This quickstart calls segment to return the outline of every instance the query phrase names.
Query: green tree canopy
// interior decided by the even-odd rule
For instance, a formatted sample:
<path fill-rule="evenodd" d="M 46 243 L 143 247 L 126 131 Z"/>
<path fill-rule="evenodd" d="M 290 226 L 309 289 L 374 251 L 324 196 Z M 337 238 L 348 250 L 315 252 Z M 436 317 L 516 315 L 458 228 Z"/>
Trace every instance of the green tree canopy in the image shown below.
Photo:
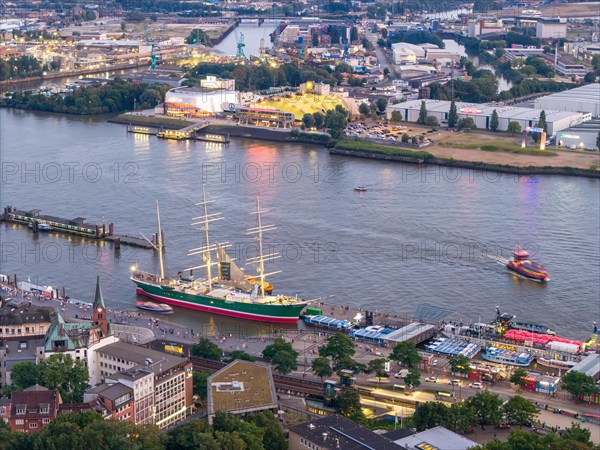
<path fill-rule="evenodd" d="M 471 407 L 478 425 L 481 425 L 482 429 L 483 429 L 485 425 L 491 425 L 498 426 L 502 421 L 503 416 L 502 405 L 502 401 L 499 396 L 488 391 L 478 392 L 478 393 L 467 399 L 465 403 Z"/>
<path fill-rule="evenodd" d="M 223 352 L 216 343 L 213 343 L 210 339 L 202 337 L 197 344 L 192 345 L 191 350 L 191 354 L 198 357 L 219 361 L 221 359 Z"/>
<path fill-rule="evenodd" d="M 404 378 L 405 383 L 411 387 L 412 389 L 421 385 L 420 377 L 420 373 L 417 367 L 411 367 L 408 373 Z"/>
<path fill-rule="evenodd" d="M 516 385 L 522 388 L 524 387 L 526 383 L 527 371 L 521 368 L 516 368 L 511 375 L 509 380 L 511 383 Z"/>
<path fill-rule="evenodd" d="M 492 113 L 490 124 L 490 130 L 493 131 L 497 131 L 499 124 L 499 119 L 498 114 L 496 109 L 494 109 Z"/>
<path fill-rule="evenodd" d="M 470 359 L 462 354 L 458 354 L 449 359 L 449 363 L 452 373 L 458 373 L 467 375 L 471 372 L 471 368 Z"/>
<path fill-rule="evenodd" d="M 336 365 L 343 359 L 347 357 L 352 357 L 355 353 L 355 344 L 346 334 L 340 333 L 336 333 L 328 337 L 326 344 L 319 349 L 319 356 L 331 357 L 335 365 Z"/>
<path fill-rule="evenodd" d="M 394 361 L 398 361 L 407 367 L 415 367 L 419 364 L 422 359 L 418 352 L 414 343 L 408 341 L 404 341 L 397 344 L 393 349 L 390 355 L 390 359 Z M 404 137 L 403 140 L 404 143 Z"/>
<path fill-rule="evenodd" d="M 257 359 L 254 357 L 242 350 L 233 350 L 229 355 L 229 360 L 232 361 L 236 360 L 236 359 L 253 362 Z"/>
<path fill-rule="evenodd" d="M 477 128 L 473 119 L 469 117 L 465 118 L 463 118 L 459 120 L 457 125 L 460 130 L 464 129 L 468 130 L 475 129 Z"/>
<path fill-rule="evenodd" d="M 208 388 L 207 379 L 210 375 L 210 372 L 204 371 L 193 371 L 193 394 L 198 396 L 202 400 L 206 400 L 207 396 L 207 392 Z"/>
<path fill-rule="evenodd" d="M 519 123 L 515 121 L 510 121 L 507 127 L 507 131 L 513 136 L 516 134 L 521 133 L 521 127 Z"/>
<path fill-rule="evenodd" d="M 367 420 L 361 408 L 360 397 L 359 392 L 352 390 L 344 390 L 335 399 L 335 412 L 353 420 L 359 423 L 363 423 Z"/>
<path fill-rule="evenodd" d="M 448 127 L 453 128 L 457 125 L 458 121 L 458 116 L 456 104 L 454 100 L 452 100 L 451 103 L 448 118 Z"/>
<path fill-rule="evenodd" d="M 21 362 L 14 365 L 11 370 L 11 381 L 13 386 L 18 390 L 22 390 L 40 383 L 41 381 L 41 375 L 38 366 L 31 362 Z"/>
<path fill-rule="evenodd" d="M 287 374 L 292 371 L 297 369 L 297 352 L 284 350 L 282 351 L 278 351 L 273 357 L 271 361 L 277 371 L 283 374 Z"/>
<path fill-rule="evenodd" d="M 38 368 L 42 385 L 50 389 L 58 389 L 64 402 L 82 402 L 85 390 L 89 388 L 88 382 L 89 378 L 88 370 L 83 361 L 77 360 L 75 362 L 69 354 L 59 353 L 50 356 L 39 364 Z"/>
<path fill-rule="evenodd" d="M 562 379 L 561 389 L 562 389 L 570 393 L 575 399 L 579 399 L 582 395 L 597 392 L 597 390 L 592 377 L 578 371 L 570 371 L 564 375 Z"/>
<path fill-rule="evenodd" d="M 525 425 L 533 421 L 539 413 L 538 408 L 529 401 L 521 396 L 517 395 L 510 398 L 503 406 L 503 411 L 507 422 L 511 424 L 521 425 Z"/>
<path fill-rule="evenodd" d="M 329 359 L 327 357 L 319 356 L 312 361 L 312 369 L 315 375 L 319 376 L 322 381 L 324 377 L 327 377 L 333 374 Z"/>
<path fill-rule="evenodd" d="M 436 126 L 438 125 L 438 121 L 436 117 L 432 115 L 428 115 L 424 123 L 428 126 Z"/>
<path fill-rule="evenodd" d="M 426 106 L 426 102 L 423 100 L 421 104 L 419 115 L 417 121 L 418 124 L 425 124 L 428 114 Z"/>
<path fill-rule="evenodd" d="M 417 407 L 411 419 L 413 427 L 419 432 L 438 426 L 446 426 L 448 423 L 450 413 L 449 408 L 440 402 L 425 402 Z"/>
<path fill-rule="evenodd" d="M 382 113 L 386 110 L 388 102 L 386 98 L 382 97 L 379 97 L 375 102 L 377 109 L 380 113 Z"/>

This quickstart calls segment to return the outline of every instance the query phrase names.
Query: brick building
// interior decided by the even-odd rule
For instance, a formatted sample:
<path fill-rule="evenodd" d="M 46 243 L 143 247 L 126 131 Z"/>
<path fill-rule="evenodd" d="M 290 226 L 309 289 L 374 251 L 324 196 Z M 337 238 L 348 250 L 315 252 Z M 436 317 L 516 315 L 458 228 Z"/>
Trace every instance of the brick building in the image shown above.
<path fill-rule="evenodd" d="M 57 417 L 62 400 L 60 395 L 57 389 L 51 390 L 41 386 L 36 385 L 19 392 L 13 392 L 10 400 L 6 399 L 0 403 L 0 418 L 5 419 L 12 431 L 34 432 L 47 426 Z"/>

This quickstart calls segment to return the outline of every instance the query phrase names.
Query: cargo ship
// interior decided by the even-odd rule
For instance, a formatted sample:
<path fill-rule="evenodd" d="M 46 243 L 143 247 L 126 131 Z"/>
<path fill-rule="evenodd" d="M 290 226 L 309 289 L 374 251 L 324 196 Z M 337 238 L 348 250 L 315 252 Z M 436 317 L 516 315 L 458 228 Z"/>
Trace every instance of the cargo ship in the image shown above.
<path fill-rule="evenodd" d="M 167 314 L 173 314 L 173 308 L 169 305 L 163 303 L 157 304 L 153 302 L 145 301 L 136 301 L 136 307 L 140 309 L 156 313 Z"/>
<path fill-rule="evenodd" d="M 544 267 L 537 263 L 531 261 L 527 259 L 529 257 L 529 253 L 517 247 L 513 254 L 513 259 L 508 261 L 507 266 L 508 269 L 526 278 L 541 282 L 549 281 L 548 271 Z"/>
<path fill-rule="evenodd" d="M 136 293 L 160 302 L 201 311 L 238 318 L 259 321 L 281 323 L 297 323 L 301 312 L 311 302 L 287 295 L 274 295 L 268 291 L 273 287 L 266 281 L 266 277 L 280 272 L 265 273 L 264 260 L 278 258 L 276 254 L 263 255 L 263 233 L 274 229 L 273 225 L 263 225 L 261 219 L 260 200 L 257 196 L 257 226 L 249 229 L 248 234 L 255 236 L 258 242 L 258 256 L 247 259 L 247 263 L 257 265 L 257 275 L 249 276 L 237 266 L 225 251 L 229 244 L 225 243 L 211 243 L 209 236 L 209 223 L 222 219 L 219 213 L 208 214 L 206 197 L 203 186 L 202 202 L 198 204 L 204 207 L 204 215 L 194 219 L 193 225 L 204 225 L 204 245 L 190 250 L 187 256 L 202 255 L 203 264 L 180 272 L 176 279 L 165 276 L 162 255 L 162 241 L 155 245 L 147 239 L 160 254 L 160 274 L 153 274 L 140 271 L 135 268 L 130 279 L 136 284 Z M 193 270 L 206 269 L 206 277 L 201 279 L 194 278 Z M 160 215 L 157 202 L 158 235 L 161 240 Z M 217 266 L 217 273 L 213 275 L 213 266 Z M 217 254 L 213 262 L 213 252 Z"/>

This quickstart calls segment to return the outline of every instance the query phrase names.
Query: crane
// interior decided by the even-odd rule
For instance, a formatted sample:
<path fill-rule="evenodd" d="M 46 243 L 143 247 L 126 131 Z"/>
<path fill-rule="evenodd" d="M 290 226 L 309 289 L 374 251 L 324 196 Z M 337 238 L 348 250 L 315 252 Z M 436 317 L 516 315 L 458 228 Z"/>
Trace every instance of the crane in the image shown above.
<path fill-rule="evenodd" d="M 146 40 L 147 45 L 151 45 L 151 53 L 150 57 L 151 59 L 150 70 L 154 70 L 157 67 L 159 58 L 161 57 L 159 55 L 155 53 L 155 51 L 157 47 L 156 45 L 150 42 L 147 24 L 144 24 L 144 28 Z"/>
<path fill-rule="evenodd" d="M 237 50 L 236 57 L 239 59 L 245 59 L 244 47 L 245 47 L 244 39 L 244 35 L 241 31 L 238 36 L 237 30 L 234 30 L 235 35 L 237 44 Z"/>

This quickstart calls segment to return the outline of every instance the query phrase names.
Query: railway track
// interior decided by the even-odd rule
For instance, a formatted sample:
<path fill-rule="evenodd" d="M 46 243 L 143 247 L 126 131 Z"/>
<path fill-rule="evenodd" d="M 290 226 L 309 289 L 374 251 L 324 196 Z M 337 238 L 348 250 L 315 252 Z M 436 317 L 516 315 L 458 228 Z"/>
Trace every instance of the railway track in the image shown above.
<path fill-rule="evenodd" d="M 275 387 L 277 392 L 285 394 L 314 398 L 323 398 L 323 391 L 324 385 L 322 382 L 277 374 L 272 374 Z M 192 362 L 194 369 L 198 369 L 212 371 L 216 371 L 226 366 L 226 363 L 194 357 L 190 357 L 190 362 Z"/>

